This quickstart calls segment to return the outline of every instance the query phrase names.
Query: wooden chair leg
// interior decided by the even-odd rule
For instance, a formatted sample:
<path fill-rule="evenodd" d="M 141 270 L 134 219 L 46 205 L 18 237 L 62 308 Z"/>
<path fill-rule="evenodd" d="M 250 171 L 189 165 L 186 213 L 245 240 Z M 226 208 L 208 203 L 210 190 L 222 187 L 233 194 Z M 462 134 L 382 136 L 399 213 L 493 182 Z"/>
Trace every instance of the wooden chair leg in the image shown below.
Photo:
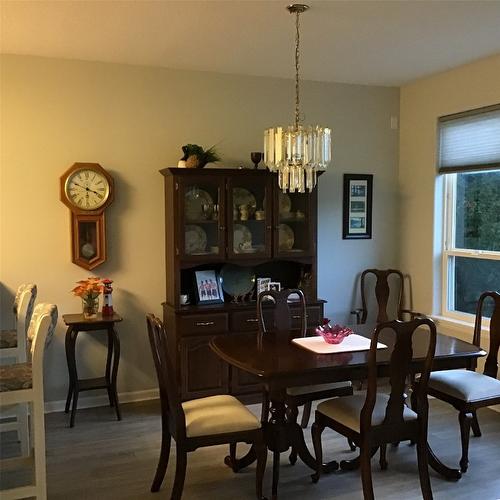
<path fill-rule="evenodd" d="M 261 410 L 261 422 L 262 424 L 267 423 L 267 422 L 269 418 L 269 409 L 270 405 L 269 398 L 267 391 L 263 391 L 263 396 Z"/>
<path fill-rule="evenodd" d="M 471 423 L 473 419 L 472 413 L 464 412 L 459 412 L 459 419 L 461 438 L 462 452 L 462 456 L 460 460 L 460 466 L 461 472 L 466 472 L 468 467 L 468 455 L 469 439 Z"/>
<path fill-rule="evenodd" d="M 46 479 L 45 429 L 44 412 L 43 391 L 41 396 L 35 398 L 32 405 L 33 432 L 35 472 L 36 498 L 42 500 L 46 500 L 47 496 Z"/>
<path fill-rule="evenodd" d="M 230 466 L 235 474 L 238 470 L 238 469 L 236 465 L 236 457 L 237 443 L 230 443 L 229 448 L 229 454 Z"/>
<path fill-rule="evenodd" d="M 280 452 L 278 451 L 274 451 L 273 454 L 273 466 L 272 489 L 272 500 L 277 500 L 278 496 L 277 497 L 279 478 L 280 456 Z"/>
<path fill-rule="evenodd" d="M 379 463 L 381 470 L 386 470 L 388 465 L 386 458 L 386 454 L 387 446 L 386 444 L 382 444 L 380 447 L 380 452 Z"/>
<path fill-rule="evenodd" d="M 264 500 L 263 493 L 263 478 L 266 466 L 267 458 L 267 448 L 264 442 L 254 444 L 255 448 L 257 457 L 256 480 L 256 498 L 259 500 Z"/>
<path fill-rule="evenodd" d="M 301 422 L 301 426 L 303 429 L 307 428 L 309 422 L 311 411 L 312 406 L 312 402 L 310 401 L 303 406 L 303 412 Z"/>
<path fill-rule="evenodd" d="M 176 454 L 176 469 L 174 483 L 172 491 L 171 500 L 180 500 L 182 495 L 185 478 L 187 462 L 187 453 L 183 450 L 179 450 L 179 447 L 177 447 Z"/>
<path fill-rule="evenodd" d="M 296 423 L 298 418 L 298 407 L 294 403 L 290 402 L 286 411 L 287 419 L 288 423 Z M 296 449 L 292 445 L 291 451 L 289 457 L 289 461 L 291 465 L 295 465 L 297 458 L 298 454 Z"/>
<path fill-rule="evenodd" d="M 374 500 L 373 486 L 372 482 L 371 465 L 371 461 L 372 451 L 369 446 L 363 444 L 361 445 L 360 456 L 361 477 L 362 481 L 363 493 L 364 500 Z"/>
<path fill-rule="evenodd" d="M 162 434 L 162 439 L 161 446 L 160 455 L 154 479 L 151 488 L 151 492 L 157 492 L 161 487 L 167 468 L 168 464 L 171 445 L 171 436 L 169 432 L 163 429 Z"/>
<path fill-rule="evenodd" d="M 480 429 L 479 424 L 477 417 L 477 413 L 475 410 L 472 412 L 473 418 L 471 424 L 472 429 L 474 437 L 481 437 L 482 434 Z"/>
<path fill-rule="evenodd" d="M 312 424 L 311 430 L 312 438 L 316 460 L 316 472 L 311 475 L 311 480 L 315 483 L 319 481 L 321 475 L 323 458 L 322 455 L 322 446 L 321 437 L 324 427 L 316 422 Z"/>
<path fill-rule="evenodd" d="M 427 438 L 422 436 L 417 442 L 417 456 L 419 475 L 420 482 L 423 500 L 432 500 L 433 498 L 428 467 Z"/>

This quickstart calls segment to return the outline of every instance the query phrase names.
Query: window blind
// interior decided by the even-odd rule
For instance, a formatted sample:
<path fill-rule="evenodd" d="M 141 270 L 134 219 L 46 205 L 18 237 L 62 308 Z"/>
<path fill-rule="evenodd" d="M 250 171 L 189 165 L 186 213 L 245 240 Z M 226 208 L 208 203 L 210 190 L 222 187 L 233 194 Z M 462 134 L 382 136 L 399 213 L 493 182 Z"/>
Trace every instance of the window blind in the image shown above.
<path fill-rule="evenodd" d="M 462 113 L 441 117 L 438 124 L 439 142 L 438 173 L 446 173 L 495 169 L 500 169 L 500 104 L 495 105 Z"/>

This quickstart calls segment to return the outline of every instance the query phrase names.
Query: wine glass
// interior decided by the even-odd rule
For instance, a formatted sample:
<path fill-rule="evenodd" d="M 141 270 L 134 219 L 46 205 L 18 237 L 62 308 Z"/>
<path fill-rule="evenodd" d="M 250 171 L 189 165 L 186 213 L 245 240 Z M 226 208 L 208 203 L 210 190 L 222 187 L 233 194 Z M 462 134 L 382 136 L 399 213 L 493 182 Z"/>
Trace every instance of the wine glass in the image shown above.
<path fill-rule="evenodd" d="M 258 167 L 259 162 L 262 160 L 263 154 L 260 152 L 251 152 L 251 160 L 254 164 L 256 170 Z"/>

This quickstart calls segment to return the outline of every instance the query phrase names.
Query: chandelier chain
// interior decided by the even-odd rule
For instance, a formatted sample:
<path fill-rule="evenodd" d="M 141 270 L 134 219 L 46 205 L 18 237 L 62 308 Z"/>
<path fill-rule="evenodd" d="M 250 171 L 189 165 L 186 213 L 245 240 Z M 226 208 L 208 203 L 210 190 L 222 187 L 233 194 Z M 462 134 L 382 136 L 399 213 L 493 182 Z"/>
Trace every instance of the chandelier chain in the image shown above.
<path fill-rule="evenodd" d="M 295 54 L 295 95 L 295 129 L 298 130 L 299 124 L 299 117 L 300 113 L 299 109 L 300 105 L 300 96 L 299 81 L 300 59 L 300 26 L 299 19 L 300 13 L 298 10 L 296 13 L 296 21 Z"/>

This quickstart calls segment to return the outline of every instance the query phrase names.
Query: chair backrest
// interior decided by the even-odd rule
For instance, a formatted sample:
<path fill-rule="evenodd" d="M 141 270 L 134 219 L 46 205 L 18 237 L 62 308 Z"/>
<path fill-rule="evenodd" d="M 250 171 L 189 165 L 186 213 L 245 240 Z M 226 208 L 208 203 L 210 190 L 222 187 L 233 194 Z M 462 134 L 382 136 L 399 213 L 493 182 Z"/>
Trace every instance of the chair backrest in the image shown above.
<path fill-rule="evenodd" d="M 185 416 L 182 409 L 177 380 L 168 352 L 168 345 L 166 333 L 162 321 L 152 314 L 146 315 L 148 333 L 159 386 L 162 416 L 170 421 L 177 433 L 185 433 Z"/>
<path fill-rule="evenodd" d="M 406 380 L 411 371 L 411 365 L 413 357 L 413 344 L 414 336 L 418 336 L 420 341 L 423 337 L 427 328 L 418 327 L 428 326 L 428 346 L 420 378 L 415 390 L 418 404 L 417 413 L 421 416 L 427 415 L 428 408 L 427 397 L 427 387 L 436 345 L 436 328 L 434 323 L 430 318 L 420 317 L 411 321 L 405 322 L 397 320 L 380 324 L 376 328 L 372 337 L 368 359 L 368 381 L 366 399 L 362 410 L 360 423 L 362 432 L 367 430 L 371 427 L 372 415 L 377 396 L 377 379 L 378 375 L 377 360 L 377 343 L 382 330 L 392 330 L 395 340 L 390 359 L 389 372 L 390 393 L 382 426 L 389 425 L 400 425 L 404 423 L 403 414 L 405 403 L 405 396 Z"/>
<path fill-rule="evenodd" d="M 376 279 L 374 290 L 375 297 L 378 307 L 376 322 L 377 324 L 389 321 L 388 307 L 390 302 L 391 290 L 389 283 L 390 278 L 394 277 L 396 281 L 396 289 L 392 296 L 395 297 L 396 313 L 396 318 L 391 318 L 401 320 L 401 309 L 403 308 L 404 294 L 404 276 L 399 270 L 391 269 L 386 270 L 368 269 L 361 273 L 361 292 L 362 310 L 361 323 L 365 323 L 368 316 L 368 289 L 367 276 L 373 274 Z"/>
<path fill-rule="evenodd" d="M 14 303 L 14 309 L 16 316 L 16 325 L 18 336 L 21 335 L 25 338 L 31 319 L 37 294 L 37 286 L 34 284 L 22 284 L 18 289 Z"/>
<path fill-rule="evenodd" d="M 475 323 L 473 342 L 476 346 L 480 347 L 480 341 L 482 317 L 482 311 L 485 300 L 489 298 L 493 299 L 494 303 L 492 314 L 490 320 L 490 340 L 488 354 L 485 362 L 484 373 L 486 375 L 496 378 L 498 373 L 498 354 L 500 347 L 500 293 L 493 291 L 487 291 L 482 293 L 478 301 Z"/>
<path fill-rule="evenodd" d="M 303 292 L 299 289 L 285 289 L 280 291 L 271 290 L 262 292 L 258 295 L 257 304 L 258 328 L 261 335 L 265 333 L 272 332 L 280 336 L 289 336 L 292 326 L 292 305 L 293 307 L 293 313 L 300 316 L 300 327 L 299 336 L 304 337 L 306 333 L 306 304 Z M 265 304 L 266 298 L 270 298 L 274 301 L 274 305 L 272 317 L 272 326 L 265 318 L 263 304 Z M 298 301 L 290 298 L 291 296 L 298 297 Z M 298 312 L 296 307 L 295 307 L 298 303 Z"/>
<path fill-rule="evenodd" d="M 31 345 L 30 349 L 33 378 L 33 389 L 43 393 L 43 364 L 45 347 L 50 343 L 57 323 L 58 315 L 57 305 L 45 303 L 40 303 L 35 307 L 27 333 L 28 339 Z"/>

